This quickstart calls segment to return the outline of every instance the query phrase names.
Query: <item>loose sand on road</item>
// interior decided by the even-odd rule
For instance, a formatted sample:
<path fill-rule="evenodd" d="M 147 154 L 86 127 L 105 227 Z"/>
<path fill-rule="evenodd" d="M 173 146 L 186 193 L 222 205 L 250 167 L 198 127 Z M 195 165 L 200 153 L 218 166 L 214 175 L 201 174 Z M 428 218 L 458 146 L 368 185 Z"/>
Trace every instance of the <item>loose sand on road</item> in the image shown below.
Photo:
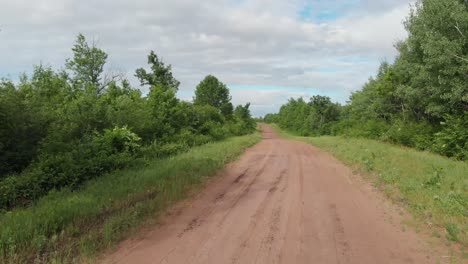
<path fill-rule="evenodd" d="M 264 139 L 241 156 L 239 160 L 231 164 L 200 193 L 195 197 L 176 206 L 162 219 L 162 223 L 135 238 L 125 241 L 112 253 L 100 259 L 104 263 L 244 263 L 354 263 L 358 264 L 407 263 L 436 263 L 436 258 L 430 254 L 418 235 L 409 229 L 404 230 L 399 222 L 403 219 L 396 208 L 375 192 L 370 184 L 364 182 L 348 168 L 323 151 L 304 143 L 282 139 L 276 136 L 269 126 L 262 126 Z"/>

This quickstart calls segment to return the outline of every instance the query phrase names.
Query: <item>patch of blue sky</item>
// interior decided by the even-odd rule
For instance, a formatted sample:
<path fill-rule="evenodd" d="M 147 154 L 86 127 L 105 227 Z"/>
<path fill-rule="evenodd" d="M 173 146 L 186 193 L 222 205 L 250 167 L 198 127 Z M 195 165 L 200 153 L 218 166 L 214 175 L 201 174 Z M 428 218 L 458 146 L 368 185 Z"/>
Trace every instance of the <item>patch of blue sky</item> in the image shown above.
<path fill-rule="evenodd" d="M 321 12 L 316 15 L 316 19 L 320 22 L 325 22 L 334 20 L 338 19 L 341 15 L 341 14 L 334 12 Z"/>
<path fill-rule="evenodd" d="M 349 11 L 356 7 L 360 0 L 336 0 L 332 1 L 318 0 L 308 0 L 298 11 L 298 15 L 301 20 L 309 21 L 313 21 L 321 23 L 324 23 L 336 20 L 342 17 L 346 16 Z"/>
<path fill-rule="evenodd" d="M 31 76 L 32 72 L 33 71 L 26 71 L 19 69 L 16 71 L 11 71 L 5 70 L 4 72 L 1 68 L 0 70 L 0 80 L 3 79 L 10 80 L 14 82 L 18 82 L 20 78 L 21 75 L 25 73 L 27 76 Z"/>
<path fill-rule="evenodd" d="M 310 3 L 306 3 L 299 11 L 298 14 L 301 19 L 306 20 L 307 20 L 313 17 L 313 15 L 312 11 L 313 7 Z"/>

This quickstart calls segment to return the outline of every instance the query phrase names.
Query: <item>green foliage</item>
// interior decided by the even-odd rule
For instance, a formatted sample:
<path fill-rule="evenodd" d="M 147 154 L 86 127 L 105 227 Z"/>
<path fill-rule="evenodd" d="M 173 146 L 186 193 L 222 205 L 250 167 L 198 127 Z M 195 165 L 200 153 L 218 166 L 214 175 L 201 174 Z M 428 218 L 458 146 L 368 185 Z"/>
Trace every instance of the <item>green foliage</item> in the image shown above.
<path fill-rule="evenodd" d="M 461 116 L 446 116 L 445 121 L 441 123 L 442 125 L 442 130 L 435 134 L 436 137 L 434 150 L 439 153 L 462 160 L 468 160 L 468 112 L 466 112 Z"/>
<path fill-rule="evenodd" d="M 74 55 L 72 59 L 68 59 L 66 63 L 66 68 L 72 71 L 73 75 L 73 82 L 78 85 L 82 85 L 86 88 L 86 85 L 92 85 L 95 87 L 99 87 L 104 69 L 105 64 L 108 56 L 105 52 L 100 49 L 96 47 L 95 43 L 89 46 L 84 35 L 79 34 L 77 38 L 76 43 L 72 49 Z"/>
<path fill-rule="evenodd" d="M 440 188 L 442 179 L 441 173 L 442 171 L 442 169 L 435 168 L 434 171 L 433 175 L 424 183 L 423 184 L 424 187 L 429 188 Z"/>
<path fill-rule="evenodd" d="M 313 135 L 330 134 L 332 130 L 332 124 L 338 121 L 340 114 L 341 108 L 340 104 L 332 103 L 329 97 L 321 96 L 313 96 L 308 103 L 303 98 L 295 99 L 290 99 L 288 103 L 282 106 L 278 115 L 274 117 L 268 115 L 268 118 L 273 118 L 273 120 L 277 120 L 280 126 L 288 130 L 294 131 L 300 135 L 306 136 L 309 135 Z"/>
<path fill-rule="evenodd" d="M 447 236 L 446 234 L 447 239 L 451 240 L 452 241 L 457 241 L 459 240 L 459 236 L 460 230 L 458 226 L 456 224 L 452 223 L 447 223 L 445 226 L 446 232 L 447 230 Z"/>
<path fill-rule="evenodd" d="M 171 69 L 171 65 L 165 65 L 162 60 L 160 60 L 155 52 L 152 50 L 148 56 L 148 64 L 151 65 L 151 72 L 147 72 L 145 69 L 141 68 L 137 69 L 135 75 L 140 81 L 141 85 L 160 86 L 167 90 L 168 89 L 172 89 L 177 91 L 180 84 L 180 82 L 173 77 Z"/>
<path fill-rule="evenodd" d="M 68 84 L 66 75 L 62 72 L 56 73 L 51 69 L 41 65 L 33 68 L 34 70 L 31 80 L 23 75 L 20 83 L 16 85 L 9 81 L 0 81 L 0 179 L 6 175 L 12 173 L 17 173 L 24 169 L 37 155 L 40 143 L 47 135 L 52 124 L 59 116 L 59 112 L 71 92 L 71 88 Z"/>
<path fill-rule="evenodd" d="M 430 149 L 432 146 L 432 138 L 434 133 L 434 129 L 429 123 L 425 122 L 410 122 L 397 119 L 388 125 L 386 131 L 382 131 L 382 133 L 379 139 L 385 141 L 410 147 L 414 147 L 420 149 Z"/>
<path fill-rule="evenodd" d="M 373 134 L 372 138 L 381 139 L 407 146 L 430 150 L 459 159 L 466 159 L 466 154 L 468 150 L 466 129 L 467 125 L 468 97 L 468 80 L 465 75 L 468 70 L 468 45 L 465 34 L 468 30 L 468 12 L 466 3 L 455 0 L 442 1 L 432 0 L 418 1 L 405 24 L 410 36 L 406 40 L 398 43 L 397 47 L 400 53 L 393 65 L 383 63 L 375 79 L 371 79 L 362 90 L 352 95 L 347 118 L 357 121 L 350 125 L 358 130 L 371 131 L 375 129 L 361 123 L 366 120 L 375 120 L 382 123 L 382 129 Z"/>
<path fill-rule="evenodd" d="M 164 157 L 186 151 L 191 147 L 223 139 L 229 136 L 242 135 L 253 132 L 255 127 L 247 106 L 243 108 L 242 115 L 234 116 L 228 88 L 211 75 L 208 79 L 215 80 L 224 97 L 219 100 L 219 104 L 212 105 L 201 100 L 195 104 L 181 101 L 175 96 L 179 82 L 173 77 L 170 65 L 166 66 L 153 51 L 148 55 L 148 62 L 151 66 L 151 72 L 146 72 L 143 68 L 136 71 L 142 85 L 150 85 L 149 94 L 145 96 L 125 80 L 119 82 L 112 78 L 107 78 L 104 69 L 108 55 L 93 44 L 89 46 L 84 36 L 80 34 L 72 50 L 74 56 L 66 62 L 66 71 L 55 71 L 48 67 L 42 65 L 35 67 L 31 77 L 23 75 L 18 83 L 5 80 L 0 81 L 0 209 L 8 209 L 32 203 L 52 190 L 67 187 L 76 189 L 91 179 L 99 177 L 105 173 L 128 166 L 140 160 L 145 160 L 155 157 Z"/>
<path fill-rule="evenodd" d="M 110 146 L 113 152 L 126 152 L 134 154 L 138 152 L 141 146 L 140 145 L 141 138 L 126 127 L 121 128 L 117 127 L 111 130 L 106 128 L 102 136 L 97 136 L 95 140 L 96 143 L 102 145 L 106 146 Z"/>
<path fill-rule="evenodd" d="M 7 213 L 0 213 L 0 263 L 66 263 L 87 262 L 80 257 L 88 257 L 97 251 L 113 246 L 129 232 L 146 220 L 154 221 L 156 215 L 176 201 L 187 196 L 191 190 L 206 181 L 208 177 L 213 175 L 227 163 L 237 157 L 247 148 L 262 139 L 258 132 L 247 136 L 230 138 L 226 140 L 194 148 L 185 153 L 163 159 L 148 158 L 148 166 L 140 166 L 111 172 L 88 182 L 77 190 L 73 191 L 68 188 L 51 192 L 29 208 L 18 208 Z M 128 134 L 125 128 L 102 137 L 123 138 L 115 135 Z"/>
<path fill-rule="evenodd" d="M 234 113 L 235 120 L 237 120 L 238 121 L 234 123 L 234 132 L 230 132 L 236 135 L 240 134 L 242 135 L 250 132 L 254 130 L 256 126 L 256 123 L 252 118 L 249 107 L 250 107 L 250 103 L 248 103 L 243 106 L 239 105 L 235 108 Z"/>
<path fill-rule="evenodd" d="M 409 35 L 408 39 L 398 45 L 400 54 L 395 67 L 413 68 L 407 81 L 408 88 L 411 92 L 413 100 L 419 101 L 424 112 L 432 116 L 441 117 L 447 114 L 459 114 L 468 110 L 468 90 L 466 74 L 468 70 L 468 43 L 466 39 L 468 30 L 468 6 L 465 1 L 453 0 L 440 1 L 436 0 L 419 1 L 407 20 L 405 25 Z"/>
<path fill-rule="evenodd" d="M 162 158 L 181 153 L 186 151 L 189 149 L 189 145 L 182 143 L 173 143 L 161 144 L 156 141 L 142 149 L 144 157 L 151 159 L 152 158 Z M 203 142 L 206 143 L 208 142 Z"/>
<path fill-rule="evenodd" d="M 278 114 L 274 114 L 268 113 L 270 114 L 266 114 L 263 118 L 263 121 L 270 124 L 275 123 L 279 123 L 279 116 Z"/>
<path fill-rule="evenodd" d="M 195 91 L 194 104 L 197 105 L 209 105 L 218 109 L 226 118 L 231 118 L 233 111 L 233 106 L 230 101 L 231 101 L 231 97 L 229 93 L 229 90 L 226 85 L 221 82 L 215 77 L 211 75 L 208 75 L 198 84 Z"/>
<path fill-rule="evenodd" d="M 109 130 L 105 130 L 103 134 L 97 134 L 83 138 L 80 142 L 76 142 L 72 150 L 64 151 L 56 153 L 44 153 L 38 157 L 37 161 L 30 165 L 30 167 L 20 175 L 13 175 L 1 181 L 0 182 L 0 190 L 2 194 L 0 197 L 0 208 L 11 208 L 20 205 L 28 204 L 33 201 L 46 194 L 53 189 L 59 189 L 64 186 L 78 187 L 83 183 L 91 179 L 99 176 L 106 172 L 127 166 L 131 164 L 140 147 L 140 138 L 135 134 L 126 128 L 116 128 Z"/>
<path fill-rule="evenodd" d="M 432 151 L 461 160 L 468 159 L 468 79 L 466 74 L 468 70 L 468 6 L 466 1 L 454 0 L 420 0 L 414 7 L 405 23 L 409 38 L 396 44 L 399 54 L 393 64 L 386 62 L 382 63 L 375 77 L 369 79 L 362 89 L 353 93 L 347 105 L 341 106 L 332 104 L 328 98 L 314 95 L 308 105 L 303 99 L 291 100 L 281 108 L 279 114 L 266 116 L 265 121 L 278 123 L 281 127 L 302 135 L 339 135 L 377 139 L 410 147 Z"/>

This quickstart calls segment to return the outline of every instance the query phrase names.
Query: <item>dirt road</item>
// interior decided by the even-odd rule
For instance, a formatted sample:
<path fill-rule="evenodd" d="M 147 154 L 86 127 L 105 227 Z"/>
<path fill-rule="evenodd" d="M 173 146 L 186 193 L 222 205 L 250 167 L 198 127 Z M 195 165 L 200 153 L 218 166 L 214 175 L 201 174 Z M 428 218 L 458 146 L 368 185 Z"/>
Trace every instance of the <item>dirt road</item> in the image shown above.
<path fill-rule="evenodd" d="M 307 144 L 278 138 L 268 126 L 263 126 L 264 140 L 247 151 L 240 159 L 227 167 L 221 176 L 212 181 L 202 193 L 171 210 L 161 225 L 147 232 L 141 237 L 123 242 L 114 253 L 102 259 L 104 263 L 267 263 L 370 263 L 374 264 L 391 263 L 436 263 L 429 256 L 418 236 L 409 229 L 404 230 L 400 224 L 401 218 L 395 207 L 387 202 L 357 175 L 328 154 Z"/>

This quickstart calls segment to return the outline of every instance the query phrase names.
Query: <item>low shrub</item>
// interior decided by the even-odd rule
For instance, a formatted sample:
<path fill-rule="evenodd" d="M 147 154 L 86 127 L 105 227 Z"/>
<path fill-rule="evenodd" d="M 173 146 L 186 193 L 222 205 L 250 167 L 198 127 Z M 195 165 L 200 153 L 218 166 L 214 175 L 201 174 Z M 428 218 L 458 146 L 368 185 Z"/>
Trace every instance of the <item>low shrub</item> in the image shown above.
<path fill-rule="evenodd" d="M 442 127 L 441 131 L 435 134 L 435 143 L 432 148 L 435 152 L 451 157 L 461 160 L 468 160 L 468 112 L 465 112 L 464 116 L 460 117 L 446 116 L 445 121 L 441 123 Z"/>
<path fill-rule="evenodd" d="M 92 257 L 99 251 L 113 245 L 126 236 L 128 232 L 146 220 L 154 220 L 156 216 L 175 201 L 187 196 L 193 188 L 206 181 L 207 177 L 213 175 L 228 162 L 236 158 L 248 147 L 262 139 L 258 132 L 247 136 L 230 138 L 226 140 L 194 148 L 184 153 L 169 158 L 147 160 L 147 166 L 133 167 L 111 172 L 89 181 L 77 190 L 65 188 L 59 191 L 52 191 L 28 208 L 17 208 L 7 213 L 0 214 L 0 263 L 94 263 L 94 259 L 85 262 L 81 257 Z"/>
<path fill-rule="evenodd" d="M 420 149 L 425 149 L 429 148 L 432 144 L 431 140 L 433 133 L 433 128 L 430 124 L 423 122 L 405 122 L 399 119 L 398 119 L 393 122 L 385 133 L 379 138 L 380 140 L 392 143 Z"/>
<path fill-rule="evenodd" d="M 142 154 L 146 159 L 161 158 L 166 157 L 187 151 L 190 147 L 190 146 L 184 143 L 169 143 L 163 144 L 159 143 L 155 140 L 153 143 L 148 146 L 144 147 L 142 150 Z"/>
<path fill-rule="evenodd" d="M 25 205 L 45 195 L 52 189 L 61 189 L 62 187 L 69 186 L 76 188 L 87 181 L 109 171 L 125 167 L 133 161 L 140 148 L 139 142 L 140 138 L 135 134 L 125 127 L 121 128 L 116 128 L 110 130 L 106 130 L 101 134 L 97 134 L 86 137 L 80 142 L 71 151 L 55 153 L 49 153 L 41 155 L 37 161 L 20 175 L 13 175 L 8 177 L 0 182 L 0 209 L 11 208 L 20 205 Z"/>

